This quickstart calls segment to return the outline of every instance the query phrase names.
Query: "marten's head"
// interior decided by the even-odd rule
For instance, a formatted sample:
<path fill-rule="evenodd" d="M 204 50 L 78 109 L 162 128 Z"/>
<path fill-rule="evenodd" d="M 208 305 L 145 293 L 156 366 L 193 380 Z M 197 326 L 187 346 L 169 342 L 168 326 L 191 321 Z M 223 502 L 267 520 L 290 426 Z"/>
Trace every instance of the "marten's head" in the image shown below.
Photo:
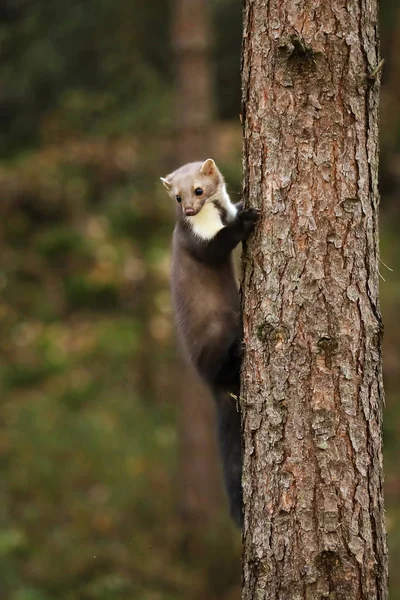
<path fill-rule="evenodd" d="M 178 204 L 178 214 L 187 217 L 196 216 L 207 202 L 211 202 L 218 197 L 225 188 L 224 180 L 213 159 L 210 158 L 203 162 L 195 162 L 186 164 L 161 180 L 171 198 L 173 198 Z"/>

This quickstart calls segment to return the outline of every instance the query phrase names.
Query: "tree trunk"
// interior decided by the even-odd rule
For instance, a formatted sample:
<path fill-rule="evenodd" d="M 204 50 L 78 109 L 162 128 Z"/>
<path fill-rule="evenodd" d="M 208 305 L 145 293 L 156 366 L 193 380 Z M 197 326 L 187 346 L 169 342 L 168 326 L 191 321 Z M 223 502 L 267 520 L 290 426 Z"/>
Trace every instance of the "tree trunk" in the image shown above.
<path fill-rule="evenodd" d="M 204 532 L 206 525 L 214 520 L 220 509 L 223 497 L 219 458 L 216 440 L 214 407 L 210 394 L 194 372 L 183 365 L 181 366 L 179 419 L 178 424 L 179 446 L 179 499 L 180 509 L 185 525 L 186 534 L 197 536 L 199 531 Z M 175 5 L 173 36 L 176 53 L 176 160 L 175 168 L 191 161 L 206 159 L 209 155 L 212 144 L 211 136 L 212 120 L 211 95 L 211 79 L 209 59 L 210 29 L 207 0 L 176 0 Z"/>
<path fill-rule="evenodd" d="M 381 372 L 381 348 L 382 326 L 378 296 L 378 119 L 379 65 L 376 0 L 332 0 L 325 2 L 314 0 L 244 0 L 243 68 L 244 186 L 247 205 L 261 208 L 261 220 L 244 253 L 243 300 L 245 351 L 242 379 L 244 446 L 244 577 L 243 600 L 333 598 L 347 600 L 387 599 L 387 554 L 384 524 L 381 426 L 384 397 Z"/>

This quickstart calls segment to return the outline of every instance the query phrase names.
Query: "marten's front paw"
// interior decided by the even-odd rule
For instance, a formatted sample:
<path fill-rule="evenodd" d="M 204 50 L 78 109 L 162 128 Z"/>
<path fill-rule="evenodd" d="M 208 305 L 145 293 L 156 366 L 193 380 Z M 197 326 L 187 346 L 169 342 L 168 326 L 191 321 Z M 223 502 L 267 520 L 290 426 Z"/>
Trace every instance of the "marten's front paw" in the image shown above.
<path fill-rule="evenodd" d="M 245 230 L 246 236 L 252 231 L 258 218 L 260 213 L 259 209 L 254 208 L 250 208 L 245 210 L 240 211 L 237 216 L 238 220 L 242 223 L 243 229 Z"/>
<path fill-rule="evenodd" d="M 256 222 L 258 219 L 260 214 L 260 210 L 255 208 L 248 208 L 250 209 L 241 210 L 238 215 L 238 218 L 244 221 L 249 221 Z"/>

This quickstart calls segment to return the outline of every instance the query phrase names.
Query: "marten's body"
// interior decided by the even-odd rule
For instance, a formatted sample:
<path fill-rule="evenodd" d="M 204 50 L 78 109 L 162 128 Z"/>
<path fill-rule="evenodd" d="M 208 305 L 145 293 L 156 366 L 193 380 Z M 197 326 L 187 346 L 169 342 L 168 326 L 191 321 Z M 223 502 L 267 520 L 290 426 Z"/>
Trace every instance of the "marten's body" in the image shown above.
<path fill-rule="evenodd" d="M 189 163 L 162 180 L 171 197 L 178 199 L 176 227 L 174 231 L 171 282 L 172 295 L 177 328 L 187 357 L 212 390 L 217 406 L 219 440 L 223 463 L 224 477 L 229 497 L 232 516 L 240 526 L 242 520 L 240 411 L 238 399 L 239 395 L 242 346 L 240 302 L 232 260 L 232 251 L 238 243 L 244 240 L 252 229 L 258 213 L 254 209 L 242 210 L 242 205 L 232 205 L 226 190 L 224 181 L 214 162 L 209 159 L 203 163 Z"/>

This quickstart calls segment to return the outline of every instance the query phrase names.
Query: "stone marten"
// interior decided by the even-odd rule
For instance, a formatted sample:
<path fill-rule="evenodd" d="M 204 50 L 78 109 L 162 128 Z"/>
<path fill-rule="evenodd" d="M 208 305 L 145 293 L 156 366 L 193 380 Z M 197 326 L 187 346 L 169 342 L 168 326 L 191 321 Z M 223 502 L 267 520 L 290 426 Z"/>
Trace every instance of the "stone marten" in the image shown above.
<path fill-rule="evenodd" d="M 239 294 L 233 266 L 232 250 L 250 234 L 258 217 L 258 210 L 251 208 L 243 211 L 243 203 L 233 204 L 228 195 L 223 177 L 212 158 L 205 161 L 189 163 L 161 179 L 169 195 L 176 202 L 176 225 L 174 230 L 171 277 L 171 288 L 176 325 L 185 355 L 210 388 L 216 401 L 219 445 L 222 458 L 224 479 L 229 499 L 231 514 L 238 526 L 242 526 L 242 499 L 241 476 L 242 470 L 240 409 L 238 400 L 240 388 L 240 372 L 242 353 L 242 332 Z"/>

